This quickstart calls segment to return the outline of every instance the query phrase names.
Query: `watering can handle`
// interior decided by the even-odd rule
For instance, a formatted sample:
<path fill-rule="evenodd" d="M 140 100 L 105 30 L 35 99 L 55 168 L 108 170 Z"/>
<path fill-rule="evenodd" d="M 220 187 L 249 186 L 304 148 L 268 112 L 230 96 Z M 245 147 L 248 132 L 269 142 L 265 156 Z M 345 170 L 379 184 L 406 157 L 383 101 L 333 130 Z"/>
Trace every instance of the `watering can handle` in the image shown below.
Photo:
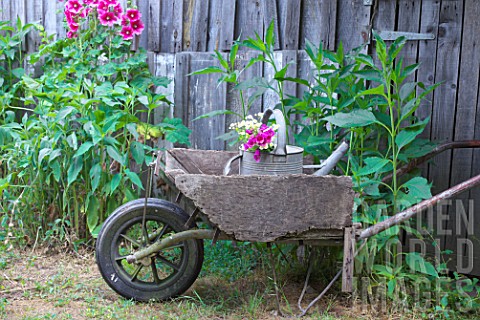
<path fill-rule="evenodd" d="M 273 110 L 268 108 L 264 113 L 262 120 L 262 124 L 267 124 L 270 117 L 273 113 L 274 117 L 275 117 L 276 123 L 279 127 L 277 131 L 277 145 L 273 153 L 276 155 L 287 155 L 286 148 L 286 127 L 284 115 L 281 111 L 277 109 Z"/>

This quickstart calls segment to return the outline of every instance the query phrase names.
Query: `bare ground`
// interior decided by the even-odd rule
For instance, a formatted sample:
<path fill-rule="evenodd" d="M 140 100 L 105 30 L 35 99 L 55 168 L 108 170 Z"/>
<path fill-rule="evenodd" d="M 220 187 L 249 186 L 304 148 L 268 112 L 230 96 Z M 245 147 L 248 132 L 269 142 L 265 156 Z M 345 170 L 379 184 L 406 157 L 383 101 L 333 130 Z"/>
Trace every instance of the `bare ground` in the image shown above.
<path fill-rule="evenodd" d="M 259 274 L 238 280 L 233 283 L 214 277 L 199 278 L 194 285 L 183 297 L 167 302 L 137 303 L 122 298 L 109 288 L 100 275 L 92 252 L 74 253 L 48 249 L 39 249 L 34 252 L 28 251 L 19 251 L 4 253 L 6 257 L 0 271 L 0 317 L 7 319 L 180 319 L 277 319 L 274 296 L 265 283 L 269 281 L 265 274 Z M 331 318 L 357 318 L 347 297 L 329 296 L 316 306 L 307 319 Z M 301 289 L 301 283 L 284 280 L 282 288 L 285 297 L 282 308 L 289 315 L 299 314 L 295 305 Z M 318 293 L 312 288 L 306 298 L 310 299 Z"/>

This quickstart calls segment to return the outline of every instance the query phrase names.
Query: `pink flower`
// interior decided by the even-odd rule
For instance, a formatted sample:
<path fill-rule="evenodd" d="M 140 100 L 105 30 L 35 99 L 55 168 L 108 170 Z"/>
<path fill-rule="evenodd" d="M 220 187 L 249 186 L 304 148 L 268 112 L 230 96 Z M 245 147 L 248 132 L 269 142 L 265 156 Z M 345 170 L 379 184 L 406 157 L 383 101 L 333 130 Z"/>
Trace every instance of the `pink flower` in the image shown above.
<path fill-rule="evenodd" d="M 119 4 L 118 1 L 119 0 L 102 0 L 104 1 L 109 5 L 115 6 Z"/>
<path fill-rule="evenodd" d="M 65 5 L 66 10 L 76 14 L 83 8 L 83 5 L 77 0 L 68 0 L 68 1 Z"/>
<path fill-rule="evenodd" d="M 121 31 L 120 33 L 122 36 L 124 40 L 128 40 L 133 39 L 134 33 L 133 34 L 133 29 L 129 26 L 124 26 Z"/>
<path fill-rule="evenodd" d="M 103 12 L 99 14 L 99 20 L 102 25 L 107 26 L 112 26 L 116 23 L 118 19 L 115 14 L 115 13 L 106 11 L 108 12 Z"/>
<path fill-rule="evenodd" d="M 78 31 L 79 27 L 78 23 L 74 22 L 70 23 L 68 23 L 68 25 L 70 29 L 70 31 L 74 32 L 74 33 Z"/>
<path fill-rule="evenodd" d="M 130 24 L 130 22 L 127 16 L 125 15 L 124 14 L 121 18 L 121 25 L 124 26 L 129 26 Z"/>
<path fill-rule="evenodd" d="M 140 19 L 141 17 L 141 13 L 136 9 L 129 9 L 126 11 L 126 15 L 130 21 L 136 21 Z"/>
<path fill-rule="evenodd" d="M 113 11 L 117 17 L 117 18 L 121 18 L 122 17 L 123 9 L 121 5 L 121 4 L 118 3 L 118 4 L 114 6 Z"/>
<path fill-rule="evenodd" d="M 132 29 L 134 34 L 140 35 L 144 29 L 144 25 L 142 21 L 140 20 L 136 20 L 138 21 L 132 21 L 131 24 Z"/>
<path fill-rule="evenodd" d="M 91 4 L 93 0 L 83 0 L 83 3 L 86 5 L 90 5 Z"/>
<path fill-rule="evenodd" d="M 82 18 L 86 18 L 92 9 L 88 7 L 86 7 L 80 12 L 79 16 Z"/>
<path fill-rule="evenodd" d="M 97 7 L 99 4 L 100 0 L 90 0 L 89 6 L 90 5 L 92 7 Z"/>
<path fill-rule="evenodd" d="M 72 31 L 68 31 L 67 34 L 67 38 L 71 39 L 72 38 L 76 38 L 78 36 L 77 33 L 76 33 Z"/>
<path fill-rule="evenodd" d="M 76 20 L 74 20 L 75 16 L 71 11 L 66 10 L 64 11 L 66 19 L 66 20 L 68 24 L 72 23 Z"/>
<path fill-rule="evenodd" d="M 261 157 L 260 151 L 258 148 L 256 151 L 255 149 L 254 156 L 254 160 L 257 162 L 259 162 Z"/>
<path fill-rule="evenodd" d="M 98 2 L 98 9 L 97 9 L 100 15 L 101 14 L 105 12 L 108 12 L 109 10 L 109 4 L 104 0 Z"/>

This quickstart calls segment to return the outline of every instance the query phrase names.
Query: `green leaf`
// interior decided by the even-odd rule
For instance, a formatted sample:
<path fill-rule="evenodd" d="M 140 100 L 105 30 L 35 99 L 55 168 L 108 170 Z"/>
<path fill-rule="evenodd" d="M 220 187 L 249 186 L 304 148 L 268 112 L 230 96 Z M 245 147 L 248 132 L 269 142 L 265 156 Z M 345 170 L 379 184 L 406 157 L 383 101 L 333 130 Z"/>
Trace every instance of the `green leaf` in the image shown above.
<path fill-rule="evenodd" d="M 99 202 L 96 196 L 92 195 L 91 195 L 89 199 L 88 206 L 87 211 L 86 209 L 87 223 L 90 232 L 92 233 L 97 225 L 99 221 Z"/>
<path fill-rule="evenodd" d="M 50 154 L 52 150 L 49 148 L 44 148 L 39 151 L 38 160 L 38 165 L 40 166 L 42 162 L 42 161 L 46 156 Z"/>
<path fill-rule="evenodd" d="M 415 83 L 417 82 L 408 82 L 404 84 L 403 84 L 399 92 L 399 96 L 402 101 L 405 101 L 412 93 L 415 89 L 417 84 Z"/>
<path fill-rule="evenodd" d="M 432 197 L 431 190 L 431 186 L 425 178 L 421 177 L 415 177 L 403 184 L 402 188 L 403 187 L 407 189 L 409 195 L 414 197 L 418 200 L 428 199 Z"/>
<path fill-rule="evenodd" d="M 144 95 L 143 95 L 139 97 L 138 98 L 137 100 L 144 105 L 148 105 L 149 103 L 149 101 L 148 96 Z"/>
<path fill-rule="evenodd" d="M 364 69 L 362 70 L 354 71 L 353 74 L 357 76 L 366 80 L 373 81 L 380 83 L 383 81 L 381 73 L 379 71 L 371 69 Z"/>
<path fill-rule="evenodd" d="M 70 185 L 77 180 L 78 175 L 82 169 L 83 167 L 83 156 L 79 156 L 79 157 L 74 158 L 72 163 L 70 165 L 67 175 L 67 183 L 68 187 Z"/>
<path fill-rule="evenodd" d="M 135 141 L 131 143 L 130 147 L 130 151 L 136 163 L 140 165 L 143 164 L 143 163 L 145 159 L 145 153 L 144 149 L 143 144 L 140 143 L 136 141 Z"/>
<path fill-rule="evenodd" d="M 410 159 L 417 158 L 425 155 L 431 152 L 437 145 L 429 140 L 416 138 L 408 147 L 404 148 L 402 152 L 403 155 Z"/>
<path fill-rule="evenodd" d="M 98 188 L 102 172 L 101 164 L 97 163 L 90 169 L 89 175 L 91 180 L 92 192 L 93 192 Z"/>
<path fill-rule="evenodd" d="M 376 87 L 365 90 L 357 94 L 357 98 L 358 96 L 371 95 L 380 95 L 385 97 L 385 89 L 383 84 L 380 85 Z"/>
<path fill-rule="evenodd" d="M 360 169 L 360 170 L 358 174 L 362 176 L 374 173 L 379 171 L 389 163 L 389 160 L 383 158 L 375 157 L 369 157 L 364 160 L 364 161 L 366 165 Z"/>
<path fill-rule="evenodd" d="M 89 141 L 82 143 L 81 145 L 78 149 L 73 156 L 73 158 L 77 157 L 82 155 L 88 151 L 93 147 L 93 143 Z"/>
<path fill-rule="evenodd" d="M 61 177 L 61 168 L 59 163 L 58 160 L 49 164 L 50 168 L 52 169 L 53 175 L 54 178 L 56 182 L 59 182 Z"/>
<path fill-rule="evenodd" d="M 232 111 L 228 110 L 216 110 L 214 111 L 213 111 L 197 117 L 192 120 L 192 121 L 196 121 L 202 119 L 216 116 L 221 115 L 227 115 L 229 114 L 241 116 L 236 113 Z"/>
<path fill-rule="evenodd" d="M 424 129 L 425 128 L 421 126 L 417 129 L 411 130 L 406 129 L 401 131 L 395 138 L 395 142 L 397 145 L 399 149 L 401 149 L 413 141 Z"/>
<path fill-rule="evenodd" d="M 67 137 L 67 142 L 72 149 L 77 150 L 78 148 L 78 142 L 77 137 L 75 133 L 76 132 L 72 132 L 72 134 Z"/>
<path fill-rule="evenodd" d="M 332 116 L 328 116 L 323 119 L 339 127 L 345 128 L 356 127 L 361 127 L 369 125 L 377 122 L 377 121 L 374 115 L 371 111 L 360 109 L 356 109 L 348 113 L 337 113 Z"/>
<path fill-rule="evenodd" d="M 406 261 L 409 266 L 414 272 L 418 272 L 432 276 L 436 278 L 438 278 L 438 274 L 434 266 L 429 262 L 424 259 L 419 253 L 416 252 L 406 253 Z"/>
<path fill-rule="evenodd" d="M 122 179 L 122 176 L 120 174 L 116 174 L 112 177 L 110 185 L 110 194 L 113 194 L 114 192 L 118 187 Z"/>
<path fill-rule="evenodd" d="M 133 172 L 126 168 L 125 173 L 127 176 L 131 181 L 133 183 L 141 189 L 143 190 L 144 188 L 141 180 L 137 174 L 138 173 Z"/>
<path fill-rule="evenodd" d="M 11 71 L 13 75 L 19 79 L 23 77 L 25 73 L 25 70 L 22 68 L 16 68 Z"/>
<path fill-rule="evenodd" d="M 280 70 L 275 73 L 274 78 L 276 80 L 282 80 L 284 79 L 289 65 L 288 64 Z"/>
<path fill-rule="evenodd" d="M 109 156 L 122 165 L 124 165 L 124 157 L 121 156 L 116 148 L 110 145 L 106 147 L 106 149 Z"/>
<path fill-rule="evenodd" d="M 270 23 L 266 32 L 265 39 L 265 43 L 266 43 L 268 47 L 273 48 L 275 40 L 274 37 L 274 21 L 272 18 L 272 20 Z"/>
<path fill-rule="evenodd" d="M 222 73 L 225 71 L 221 69 L 221 68 L 213 66 L 212 66 L 188 74 L 188 76 L 197 75 L 207 74 L 218 73 Z"/>

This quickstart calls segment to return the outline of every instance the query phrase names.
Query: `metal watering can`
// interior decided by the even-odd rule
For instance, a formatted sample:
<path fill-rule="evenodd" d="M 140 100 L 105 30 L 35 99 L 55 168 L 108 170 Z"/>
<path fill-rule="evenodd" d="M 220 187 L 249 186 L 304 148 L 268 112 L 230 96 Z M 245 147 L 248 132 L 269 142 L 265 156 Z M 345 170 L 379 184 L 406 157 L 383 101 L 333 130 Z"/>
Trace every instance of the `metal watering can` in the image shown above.
<path fill-rule="evenodd" d="M 280 110 L 273 110 L 269 109 L 265 111 L 262 119 L 262 123 L 267 124 L 270 117 L 273 114 L 279 128 L 276 135 L 277 143 L 275 149 L 270 152 L 261 152 L 260 157 L 260 161 L 257 162 L 254 158 L 254 152 L 241 150 L 239 154 L 229 160 L 224 169 L 224 175 L 228 175 L 231 169 L 231 165 L 235 160 L 240 159 L 240 175 L 272 175 L 301 174 L 303 171 L 303 153 L 304 149 L 299 147 L 286 144 L 286 126 L 283 114 Z"/>

